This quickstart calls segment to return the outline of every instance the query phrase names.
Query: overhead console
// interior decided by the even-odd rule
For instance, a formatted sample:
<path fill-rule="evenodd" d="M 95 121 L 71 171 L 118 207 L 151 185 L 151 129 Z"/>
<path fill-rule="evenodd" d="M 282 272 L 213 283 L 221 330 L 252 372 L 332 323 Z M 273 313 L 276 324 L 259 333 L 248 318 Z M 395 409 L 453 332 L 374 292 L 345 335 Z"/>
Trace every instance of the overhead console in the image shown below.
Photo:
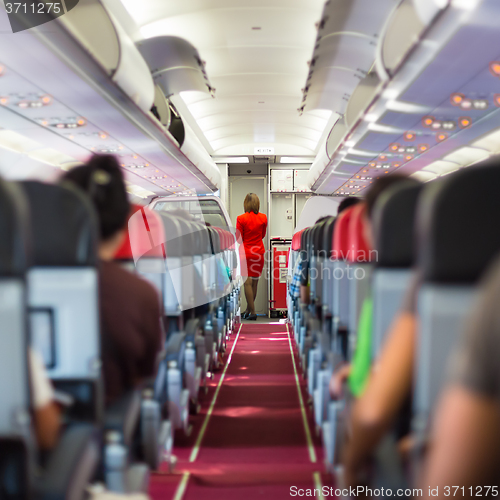
<path fill-rule="evenodd" d="M 184 194 L 209 193 L 219 188 L 220 173 L 211 160 L 208 166 L 196 156 L 181 150 L 186 135 L 178 142 L 180 136 L 170 133 L 179 130 L 161 86 L 156 86 L 149 67 L 141 53 L 119 24 L 98 0 L 86 0 L 58 19 L 19 34 L 9 35 L 10 29 L 4 7 L 0 5 L 0 26 L 4 34 L 0 51 L 0 127 L 13 130 L 36 142 L 64 154 L 67 164 L 84 161 L 94 152 L 116 154 L 124 171 L 128 182 L 152 194 Z"/>
<path fill-rule="evenodd" d="M 386 20 L 377 41 L 374 71 L 356 89 L 350 97 L 342 120 L 337 123 L 330 135 L 336 138 L 327 150 L 329 159 L 311 167 L 308 182 L 313 190 L 323 194 L 359 195 L 376 177 L 398 170 L 425 181 L 430 180 L 481 160 L 500 150 L 497 140 L 499 133 L 490 131 L 498 128 L 500 100 L 500 52 L 495 41 L 498 36 L 498 27 L 495 21 L 500 13 L 498 3 L 493 0 L 453 0 L 446 2 L 435 0 L 403 0 Z"/>

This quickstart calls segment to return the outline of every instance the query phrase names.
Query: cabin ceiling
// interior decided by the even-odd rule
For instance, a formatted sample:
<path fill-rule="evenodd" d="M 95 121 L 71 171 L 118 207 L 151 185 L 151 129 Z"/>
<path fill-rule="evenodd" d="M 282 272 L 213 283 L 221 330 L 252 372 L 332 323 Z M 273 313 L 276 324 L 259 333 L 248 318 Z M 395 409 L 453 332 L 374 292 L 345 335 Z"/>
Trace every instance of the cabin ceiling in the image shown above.
<path fill-rule="evenodd" d="M 183 92 L 180 96 L 195 124 L 194 129 L 211 155 L 253 155 L 255 147 L 273 147 L 276 155 L 315 155 L 328 124 L 335 120 L 331 111 L 319 109 L 299 114 L 302 96 L 317 33 L 316 23 L 320 20 L 325 0 L 185 0 L 178 2 L 159 0 L 121 0 L 139 28 L 140 37 L 145 38 L 164 35 L 172 35 L 185 38 L 195 46 L 206 63 L 206 70 L 212 86 L 216 89 L 215 96 L 194 92 Z"/>

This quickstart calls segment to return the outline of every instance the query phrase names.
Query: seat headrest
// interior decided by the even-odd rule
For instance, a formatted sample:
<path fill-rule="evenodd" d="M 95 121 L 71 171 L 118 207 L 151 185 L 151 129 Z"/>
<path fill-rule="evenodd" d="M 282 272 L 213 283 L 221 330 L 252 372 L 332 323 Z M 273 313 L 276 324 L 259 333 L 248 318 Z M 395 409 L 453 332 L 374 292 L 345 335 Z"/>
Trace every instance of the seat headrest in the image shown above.
<path fill-rule="evenodd" d="M 295 251 L 296 251 L 300 250 L 301 238 L 302 234 L 304 230 L 300 230 L 294 234 L 292 238 L 291 249 Z"/>
<path fill-rule="evenodd" d="M 161 258 L 165 257 L 166 242 L 165 239 L 165 233 L 162 220 L 158 213 L 140 205 L 133 205 L 126 229 L 126 237 L 124 243 L 115 256 L 116 259 L 137 261 L 140 257 L 155 258 Z"/>
<path fill-rule="evenodd" d="M 331 254 L 333 241 L 333 233 L 336 221 L 336 217 L 333 216 L 326 220 L 323 227 L 322 242 L 322 246 L 321 250 L 323 250 L 326 254 L 327 258 L 329 258 Z"/>
<path fill-rule="evenodd" d="M 167 212 L 156 212 L 160 215 L 164 230 L 166 243 L 166 257 L 182 257 L 190 254 L 186 253 L 191 243 L 191 237 L 189 234 L 189 223 L 184 219 L 175 215 L 172 215 Z"/>
<path fill-rule="evenodd" d="M 313 226 L 312 239 L 313 251 L 315 255 L 318 255 L 322 247 L 322 242 L 323 228 L 325 224 L 325 221 L 321 221 Z"/>
<path fill-rule="evenodd" d="M 90 200 L 84 192 L 69 184 L 54 185 L 33 181 L 26 181 L 21 183 L 27 198 L 30 213 L 33 249 L 33 266 L 92 266 L 97 264 L 98 224 L 96 215 Z"/>
<path fill-rule="evenodd" d="M 23 192 L 17 185 L 4 181 L 0 179 L 0 277 L 23 277 L 30 263 L 31 257 L 29 253 L 29 212 L 26 200 Z"/>
<path fill-rule="evenodd" d="M 331 257 L 336 260 L 343 260 L 347 259 L 349 250 L 349 227 L 352 214 L 355 206 L 347 208 L 337 218 L 334 229 L 333 234 L 332 253 Z"/>
<path fill-rule="evenodd" d="M 300 245 L 300 250 L 305 251 L 307 248 L 307 240 L 308 232 L 310 231 L 310 227 L 307 227 L 302 231 Z"/>
<path fill-rule="evenodd" d="M 134 214 L 142 209 L 141 205 L 132 204 L 131 207 L 128 223 L 126 229 L 125 228 L 126 234 L 124 240 L 121 246 L 117 251 L 114 258 L 117 260 L 132 260 L 133 258 L 132 250 L 130 242 L 130 227 L 129 229 L 130 221 Z"/>
<path fill-rule="evenodd" d="M 473 283 L 478 279 L 500 249 L 500 234 L 495 223 L 500 219 L 500 197 L 497 190 L 500 185 L 500 166 L 497 159 L 491 159 L 480 164 L 460 170 L 426 186 L 418 202 L 417 213 L 418 263 L 424 281 L 437 283 L 438 282 Z"/>
<path fill-rule="evenodd" d="M 377 253 L 377 266 L 388 268 L 409 268 L 414 264 L 415 250 L 414 231 L 417 202 L 423 187 L 421 183 L 409 179 L 386 190 L 375 204 L 373 215 L 373 231 Z"/>

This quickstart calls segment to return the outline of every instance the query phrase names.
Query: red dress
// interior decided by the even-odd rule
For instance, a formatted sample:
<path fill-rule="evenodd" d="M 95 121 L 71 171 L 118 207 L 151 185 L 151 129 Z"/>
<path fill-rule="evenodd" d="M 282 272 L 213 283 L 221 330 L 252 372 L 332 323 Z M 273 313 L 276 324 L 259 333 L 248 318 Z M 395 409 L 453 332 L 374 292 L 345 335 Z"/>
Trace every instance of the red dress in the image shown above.
<path fill-rule="evenodd" d="M 256 278 L 261 276 L 264 263 L 264 259 L 265 249 L 262 241 L 266 234 L 267 224 L 267 216 L 261 213 L 247 212 L 237 217 L 237 229 L 242 239 L 247 266 L 247 276 Z"/>

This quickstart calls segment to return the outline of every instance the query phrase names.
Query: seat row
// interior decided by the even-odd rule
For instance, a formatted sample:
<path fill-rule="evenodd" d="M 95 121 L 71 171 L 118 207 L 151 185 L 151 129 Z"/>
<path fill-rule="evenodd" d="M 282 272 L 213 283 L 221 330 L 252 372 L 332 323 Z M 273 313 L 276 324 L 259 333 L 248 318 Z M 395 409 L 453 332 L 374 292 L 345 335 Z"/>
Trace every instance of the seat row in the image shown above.
<path fill-rule="evenodd" d="M 156 377 L 109 405 L 105 401 L 101 356 L 102 344 L 99 298 L 99 267 L 96 214 L 90 201 L 83 192 L 68 185 L 52 185 L 35 182 L 11 183 L 0 181 L 0 377 L 2 384 L 0 411 L 0 439 L 3 452 L 0 461 L 1 487 L 7 498 L 26 498 L 37 496 L 56 498 L 84 498 L 86 485 L 95 480 L 104 480 L 108 489 L 117 492 L 147 491 L 149 470 L 156 469 L 163 460 L 170 461 L 175 429 L 189 431 L 189 413 L 198 409 L 198 394 L 217 367 L 239 310 L 239 284 L 235 278 L 238 265 L 234 237 L 230 232 L 175 216 L 135 207 L 128 224 L 128 241 L 118 256 L 122 264 L 156 285 L 161 297 L 163 313 L 157 320 L 165 326 L 165 344 L 159 357 Z M 37 460 L 36 445 L 32 430 L 32 393 L 28 345 L 41 356 L 60 402 L 64 403 L 64 435 L 50 455 L 42 476 L 35 474 Z"/>
<path fill-rule="evenodd" d="M 347 364 L 353 364 L 359 352 L 366 351 L 371 365 L 377 361 L 387 339 L 388 331 L 399 313 L 409 311 L 418 318 L 417 324 L 410 426 L 412 442 L 416 443 L 410 473 L 401 466 L 392 433 L 379 447 L 372 485 L 389 487 L 410 482 L 418 470 L 429 435 L 430 425 L 437 401 L 446 379 L 446 368 L 478 291 L 478 280 L 500 251 L 500 236 L 488 222 L 500 217 L 500 202 L 494 187 L 500 179 L 500 171 L 495 163 L 486 163 L 456 172 L 430 184 L 423 185 L 409 178 L 403 179 L 384 190 L 377 198 L 371 214 L 367 214 L 367 203 L 361 203 L 295 234 L 292 242 L 290 263 L 293 267 L 300 260 L 303 264 L 302 286 L 309 286 L 309 297 L 305 302 L 289 293 L 289 319 L 299 348 L 302 368 L 310 396 L 316 425 L 322 436 L 326 460 L 332 471 L 341 470 L 340 451 L 350 433 L 350 412 L 353 402 L 359 395 L 348 389 L 340 399 L 333 399 L 328 389 L 332 376 Z M 368 324 L 370 329 L 369 336 L 361 335 Z"/>

